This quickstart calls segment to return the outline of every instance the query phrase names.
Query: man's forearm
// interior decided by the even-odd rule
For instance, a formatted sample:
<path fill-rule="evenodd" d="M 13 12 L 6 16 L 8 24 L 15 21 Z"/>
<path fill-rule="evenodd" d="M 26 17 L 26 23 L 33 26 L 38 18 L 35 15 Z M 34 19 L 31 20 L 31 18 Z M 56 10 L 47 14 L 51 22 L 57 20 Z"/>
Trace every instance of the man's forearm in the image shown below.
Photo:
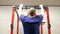
<path fill-rule="evenodd" d="M 43 5 L 40 5 L 41 10 L 41 14 L 44 15 L 44 10 Z"/>

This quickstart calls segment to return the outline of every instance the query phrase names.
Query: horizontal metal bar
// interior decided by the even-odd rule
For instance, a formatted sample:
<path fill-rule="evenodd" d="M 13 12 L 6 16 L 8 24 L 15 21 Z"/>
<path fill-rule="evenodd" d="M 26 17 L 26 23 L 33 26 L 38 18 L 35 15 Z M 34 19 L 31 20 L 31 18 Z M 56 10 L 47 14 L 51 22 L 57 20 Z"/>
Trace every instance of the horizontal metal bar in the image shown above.
<path fill-rule="evenodd" d="M 23 6 L 22 9 L 30 9 L 32 7 L 36 9 L 42 9 L 38 6 L 40 5 L 26 5 L 28 6 Z"/>
<path fill-rule="evenodd" d="M 42 9 L 38 6 L 40 5 L 25 5 L 21 8 L 24 9 L 30 9 L 32 7 L 36 9 Z M 60 7 L 60 5 L 44 5 L 43 8 L 46 9 L 46 7 L 52 6 L 53 7 Z M 12 5 L 0 5 L 1 6 L 14 6 Z M 17 7 L 14 7 L 20 9 L 18 8 L 19 6 L 20 5 L 15 5 Z"/>

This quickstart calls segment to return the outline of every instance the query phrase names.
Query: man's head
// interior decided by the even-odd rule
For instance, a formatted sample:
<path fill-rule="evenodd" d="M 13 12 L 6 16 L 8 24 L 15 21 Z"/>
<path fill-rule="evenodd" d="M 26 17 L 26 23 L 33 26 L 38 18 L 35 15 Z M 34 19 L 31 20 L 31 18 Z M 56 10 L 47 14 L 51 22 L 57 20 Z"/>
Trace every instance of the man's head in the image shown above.
<path fill-rule="evenodd" d="M 29 11 L 29 15 L 33 17 L 36 13 L 36 10 L 34 8 L 30 8 Z"/>

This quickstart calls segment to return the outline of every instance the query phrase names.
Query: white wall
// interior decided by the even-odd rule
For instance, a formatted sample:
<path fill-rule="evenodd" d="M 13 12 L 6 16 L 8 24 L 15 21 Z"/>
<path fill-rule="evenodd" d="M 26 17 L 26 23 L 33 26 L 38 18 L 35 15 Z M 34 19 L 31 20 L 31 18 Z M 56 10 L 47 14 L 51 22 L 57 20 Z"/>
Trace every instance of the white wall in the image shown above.
<path fill-rule="evenodd" d="M 0 34 L 10 34 L 10 30 L 11 18 L 11 6 L 0 6 Z M 60 29 L 59 25 L 60 26 L 59 22 L 60 22 L 59 18 L 60 20 L 59 16 L 60 18 L 59 12 L 60 14 L 60 7 L 49 7 L 50 16 L 51 26 L 51 33 L 54 34 L 60 34 L 60 30 L 59 27 Z M 48 30 L 47 32 L 47 24 L 46 22 L 43 26 L 43 30 L 44 34 L 47 34 Z M 23 30 L 21 22 L 20 24 L 19 33 L 22 34 L 23 34 Z M 14 25 L 15 23 L 14 27 L 15 25 L 14 30 L 14 34 L 16 34 L 16 13 L 15 15 L 15 21 Z"/>
<path fill-rule="evenodd" d="M 10 28 L 10 24 L 11 18 L 10 20 L 11 16 L 11 7 L 9 6 L 0 6 L 0 34 L 9 34 Z"/>
<path fill-rule="evenodd" d="M 52 34 L 60 34 L 60 7 L 49 7 L 50 15 L 51 26 Z"/>

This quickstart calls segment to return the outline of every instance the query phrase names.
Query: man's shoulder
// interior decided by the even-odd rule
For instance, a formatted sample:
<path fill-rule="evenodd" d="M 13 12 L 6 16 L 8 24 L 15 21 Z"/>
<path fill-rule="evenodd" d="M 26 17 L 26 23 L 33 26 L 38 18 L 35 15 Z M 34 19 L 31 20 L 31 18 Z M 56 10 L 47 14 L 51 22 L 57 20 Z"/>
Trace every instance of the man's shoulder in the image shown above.
<path fill-rule="evenodd" d="M 22 14 L 21 16 L 20 14 L 20 18 L 22 18 L 26 17 L 26 16 Z"/>
<path fill-rule="evenodd" d="M 37 15 L 37 17 L 41 17 L 43 15 Z"/>
<path fill-rule="evenodd" d="M 35 17 L 42 19 L 44 17 L 42 15 L 38 15 Z"/>

